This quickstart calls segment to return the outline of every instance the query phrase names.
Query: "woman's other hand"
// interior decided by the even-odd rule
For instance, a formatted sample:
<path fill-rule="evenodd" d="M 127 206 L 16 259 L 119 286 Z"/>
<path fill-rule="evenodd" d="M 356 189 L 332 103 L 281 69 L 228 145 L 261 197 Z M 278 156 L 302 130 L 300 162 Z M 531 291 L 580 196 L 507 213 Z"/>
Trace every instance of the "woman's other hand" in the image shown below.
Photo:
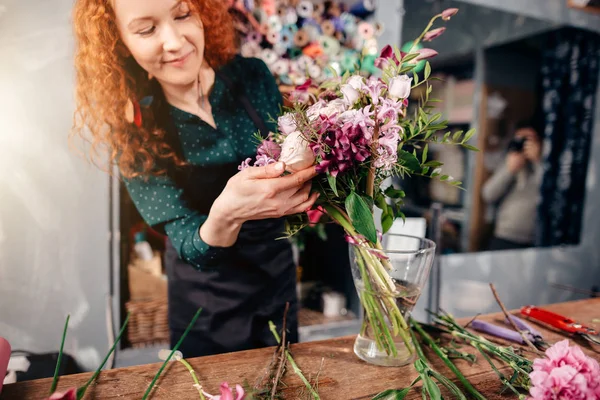
<path fill-rule="evenodd" d="M 247 168 L 232 177 L 221 194 L 215 201 L 207 219 L 200 229 L 200 234 L 203 240 L 209 245 L 226 247 L 234 244 L 242 224 L 247 221 L 274 218 L 304 212 L 311 208 L 318 197 L 318 193 L 310 194 L 311 186 L 310 180 L 317 175 L 314 166 L 299 171 L 293 174 L 281 176 L 286 167 L 282 162 L 260 167 L 253 167 Z"/>

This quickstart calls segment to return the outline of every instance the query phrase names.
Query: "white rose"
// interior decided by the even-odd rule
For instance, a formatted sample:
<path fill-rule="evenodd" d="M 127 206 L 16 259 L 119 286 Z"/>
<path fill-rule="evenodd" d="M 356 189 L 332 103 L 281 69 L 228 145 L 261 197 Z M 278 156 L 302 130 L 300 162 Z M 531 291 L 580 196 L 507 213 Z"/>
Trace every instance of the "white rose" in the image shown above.
<path fill-rule="evenodd" d="M 389 82 L 388 92 L 390 97 L 394 99 L 404 99 L 408 98 L 410 94 L 412 78 L 405 75 L 401 75 L 392 78 Z"/>
<path fill-rule="evenodd" d="M 315 157 L 313 152 L 309 147 L 309 143 L 299 131 L 294 131 L 287 136 L 281 146 L 281 154 L 279 160 L 285 163 L 287 171 L 293 173 L 309 167 L 315 163 Z"/>
<path fill-rule="evenodd" d="M 327 103 L 319 110 L 319 114 L 325 116 L 330 117 L 336 114 L 340 114 L 346 111 L 348 107 L 347 106 L 345 101 L 341 99 L 336 99 Z"/>
<path fill-rule="evenodd" d="M 359 99 L 360 95 L 359 91 L 349 84 L 345 84 L 341 86 L 340 90 L 344 96 L 344 100 L 348 106 L 352 106 Z"/>
<path fill-rule="evenodd" d="M 363 89 L 364 85 L 364 81 L 363 77 L 356 75 L 354 75 L 350 77 L 346 83 L 351 86 L 355 89 L 359 91 Z"/>
<path fill-rule="evenodd" d="M 278 118 L 278 128 L 281 133 L 285 135 L 287 135 L 291 133 L 296 130 L 296 124 L 294 118 L 294 116 L 290 113 L 286 113 Z"/>

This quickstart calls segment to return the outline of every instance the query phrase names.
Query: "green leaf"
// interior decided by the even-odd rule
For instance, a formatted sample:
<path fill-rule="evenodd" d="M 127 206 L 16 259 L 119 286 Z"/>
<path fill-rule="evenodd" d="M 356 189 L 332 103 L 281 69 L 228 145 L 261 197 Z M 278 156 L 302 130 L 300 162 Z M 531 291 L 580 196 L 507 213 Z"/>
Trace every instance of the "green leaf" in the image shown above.
<path fill-rule="evenodd" d="M 463 144 L 467 142 L 472 138 L 476 131 L 475 129 L 472 129 L 468 130 L 463 139 Z"/>
<path fill-rule="evenodd" d="M 444 164 L 438 161 L 432 160 L 424 164 L 426 166 L 432 168 L 437 168 L 442 166 Z"/>
<path fill-rule="evenodd" d="M 336 197 L 340 197 L 339 196 L 337 189 L 336 179 L 334 176 L 327 174 L 327 176 L 328 182 L 330 186 Z"/>
<path fill-rule="evenodd" d="M 392 226 L 394 221 L 394 217 L 392 213 L 386 212 L 387 213 L 382 213 L 381 220 L 383 234 L 387 233 Z"/>
<path fill-rule="evenodd" d="M 473 151 L 477 151 L 478 153 L 479 149 L 477 147 L 467 144 L 462 144 L 462 148 L 463 147 L 467 149 Z"/>
<path fill-rule="evenodd" d="M 413 87 L 418 86 L 419 81 L 419 77 L 418 73 L 414 73 L 413 76 L 414 82 Z"/>
<path fill-rule="evenodd" d="M 401 163 L 401 165 L 408 169 L 410 171 L 416 171 L 420 170 L 420 164 L 418 159 L 412 154 L 406 151 L 402 150 L 400 150 L 398 156 L 399 154 L 399 159 Z"/>
<path fill-rule="evenodd" d="M 440 178 L 441 181 L 447 181 L 449 178 L 449 176 L 447 175 L 442 175 Z"/>
<path fill-rule="evenodd" d="M 409 392 L 412 387 L 413 386 L 399 390 L 397 389 L 389 389 L 385 391 L 380 393 L 371 399 L 374 400 L 403 400 Z"/>
<path fill-rule="evenodd" d="M 384 192 L 387 197 L 394 199 L 401 198 L 405 197 L 405 193 L 404 191 L 395 189 L 393 186 L 388 186 L 390 187 L 386 188 Z"/>
<path fill-rule="evenodd" d="M 425 65 L 424 72 L 424 78 L 426 81 L 429 77 L 431 73 L 431 67 L 429 62 L 427 61 Z"/>
<path fill-rule="evenodd" d="M 416 64 L 409 64 L 405 65 L 400 69 L 399 74 L 403 74 L 412 70 L 416 67 Z"/>
<path fill-rule="evenodd" d="M 459 130 L 453 134 L 452 140 L 453 142 L 457 142 L 460 138 L 463 133 L 463 131 Z"/>
<path fill-rule="evenodd" d="M 408 62 L 414 60 L 417 56 L 418 58 L 419 53 L 409 53 L 411 54 L 406 54 L 402 60 L 403 63 Z"/>
<path fill-rule="evenodd" d="M 428 149 L 428 144 L 426 144 L 423 150 L 422 157 L 422 163 L 425 163 L 427 159 Z"/>
<path fill-rule="evenodd" d="M 346 198 L 345 205 L 352 223 L 357 232 L 364 236 L 373 243 L 377 243 L 377 234 L 372 214 L 367 204 L 364 199 L 352 191 Z"/>
<path fill-rule="evenodd" d="M 427 392 L 428 393 L 431 400 L 440 400 L 442 399 L 441 392 L 439 388 L 435 382 L 430 378 L 426 379 L 424 379 L 423 384 L 424 387 Z"/>
<path fill-rule="evenodd" d="M 425 165 L 422 169 L 422 174 L 427 174 L 430 168 L 426 166 Z"/>

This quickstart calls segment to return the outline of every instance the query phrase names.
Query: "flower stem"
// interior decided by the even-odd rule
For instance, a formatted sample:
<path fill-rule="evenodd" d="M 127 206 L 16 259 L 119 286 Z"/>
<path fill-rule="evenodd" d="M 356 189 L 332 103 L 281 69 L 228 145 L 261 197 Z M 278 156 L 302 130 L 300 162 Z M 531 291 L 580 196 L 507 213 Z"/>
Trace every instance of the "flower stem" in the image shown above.
<path fill-rule="evenodd" d="M 463 385 L 471 395 L 475 398 L 479 400 L 485 400 L 486 398 L 474 388 L 470 382 L 466 378 L 455 365 L 439 347 L 435 342 L 422 328 L 419 323 L 411 318 L 411 324 L 423 339 L 446 365 L 456 376 Z"/>
<path fill-rule="evenodd" d="M 199 308 L 181 337 L 174 347 L 169 355 L 163 363 L 151 382 L 144 394 L 141 400 L 145 400 L 147 399 L 155 384 L 159 377 L 162 373 L 167 364 L 174 354 L 179 348 L 198 318 L 203 308 Z"/>
<path fill-rule="evenodd" d="M 207 400 L 202 392 L 202 388 L 193 368 L 185 359 L 180 359 L 177 361 L 180 361 L 189 372 L 194 382 L 195 386 L 198 390 L 200 399 L 205 400 Z"/>
<path fill-rule="evenodd" d="M 58 356 L 54 374 L 53 379 L 50 390 L 50 395 L 54 393 L 56 389 L 58 383 L 60 368 L 63 352 L 67 331 L 68 326 L 70 318 L 70 315 L 67 315 L 63 331 L 63 335 L 62 335 L 60 348 Z"/>
<path fill-rule="evenodd" d="M 319 395 L 305 377 L 302 372 L 285 346 L 285 344 L 281 344 L 285 349 L 285 354 L 287 359 L 290 363 L 294 371 L 300 378 L 307 388 L 312 396 L 316 400 L 321 400 Z M 281 341 L 278 333 L 277 333 L 275 324 L 271 321 L 269 321 L 269 328 L 279 345 Z"/>
<path fill-rule="evenodd" d="M 126 329 L 130 317 L 130 313 L 128 313 L 123 325 L 117 337 L 112 346 L 99 367 L 97 369 L 92 377 L 87 381 L 85 385 L 77 390 L 77 398 L 78 400 L 84 397 L 86 391 L 89 386 L 97 378 L 105 364 L 108 359 L 115 349 Z"/>

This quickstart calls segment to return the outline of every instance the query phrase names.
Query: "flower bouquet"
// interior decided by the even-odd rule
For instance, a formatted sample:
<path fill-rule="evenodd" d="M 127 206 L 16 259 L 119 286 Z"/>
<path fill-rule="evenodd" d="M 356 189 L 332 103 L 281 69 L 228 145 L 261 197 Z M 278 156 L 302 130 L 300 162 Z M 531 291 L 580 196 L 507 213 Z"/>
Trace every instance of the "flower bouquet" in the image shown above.
<path fill-rule="evenodd" d="M 381 234 L 388 231 L 397 217 L 405 218 L 400 209 L 405 194 L 394 186 L 382 187 L 383 182 L 389 177 L 419 175 L 440 179 L 456 186 L 462 184 L 441 173 L 441 163 L 428 160 L 428 142 L 458 145 L 473 149 L 468 143 L 475 131 L 450 133 L 441 136 L 436 133 L 448 127 L 439 114 L 432 114 L 430 77 L 431 67 L 427 61 L 421 78 L 412 71 L 420 61 L 436 55 L 434 50 L 425 48 L 405 53 L 386 45 L 374 64 L 381 70 L 381 77 L 365 78 L 358 73 L 332 78 L 322 83 L 319 96 L 296 96 L 297 101 L 278 118 L 278 131 L 259 143 L 256 160 L 246 159 L 239 169 L 283 161 L 289 174 L 315 164 L 319 174 L 313 181 L 313 189 L 321 194 L 316 206 L 325 212 L 330 220 L 342 226 L 351 247 L 354 277 L 365 314 L 361 335 L 367 335 L 375 342 L 377 349 L 392 358 L 397 357 L 400 346 L 411 356 L 403 358 L 402 363 L 409 362 L 414 352 L 406 319 L 418 297 L 431 265 L 432 254 L 419 272 L 421 287 L 415 288 L 391 275 L 394 264 L 382 246 Z M 445 28 L 432 29 L 435 20 L 447 20 L 459 10 L 448 9 L 432 18 L 426 28 L 413 43 L 415 50 L 420 42 L 431 40 L 443 33 Z M 288 235 L 293 235 L 310 224 L 305 213 L 288 218 Z M 422 97 L 412 112 L 408 112 L 410 93 L 418 87 Z M 377 232 L 373 215 L 374 206 L 381 209 L 382 232 Z M 417 249 L 414 256 L 433 251 L 430 244 L 427 249 Z M 410 268 L 410 259 L 405 256 L 402 268 Z M 298 91 L 307 91 L 305 85 Z M 382 365 L 400 365 L 395 362 Z"/>

